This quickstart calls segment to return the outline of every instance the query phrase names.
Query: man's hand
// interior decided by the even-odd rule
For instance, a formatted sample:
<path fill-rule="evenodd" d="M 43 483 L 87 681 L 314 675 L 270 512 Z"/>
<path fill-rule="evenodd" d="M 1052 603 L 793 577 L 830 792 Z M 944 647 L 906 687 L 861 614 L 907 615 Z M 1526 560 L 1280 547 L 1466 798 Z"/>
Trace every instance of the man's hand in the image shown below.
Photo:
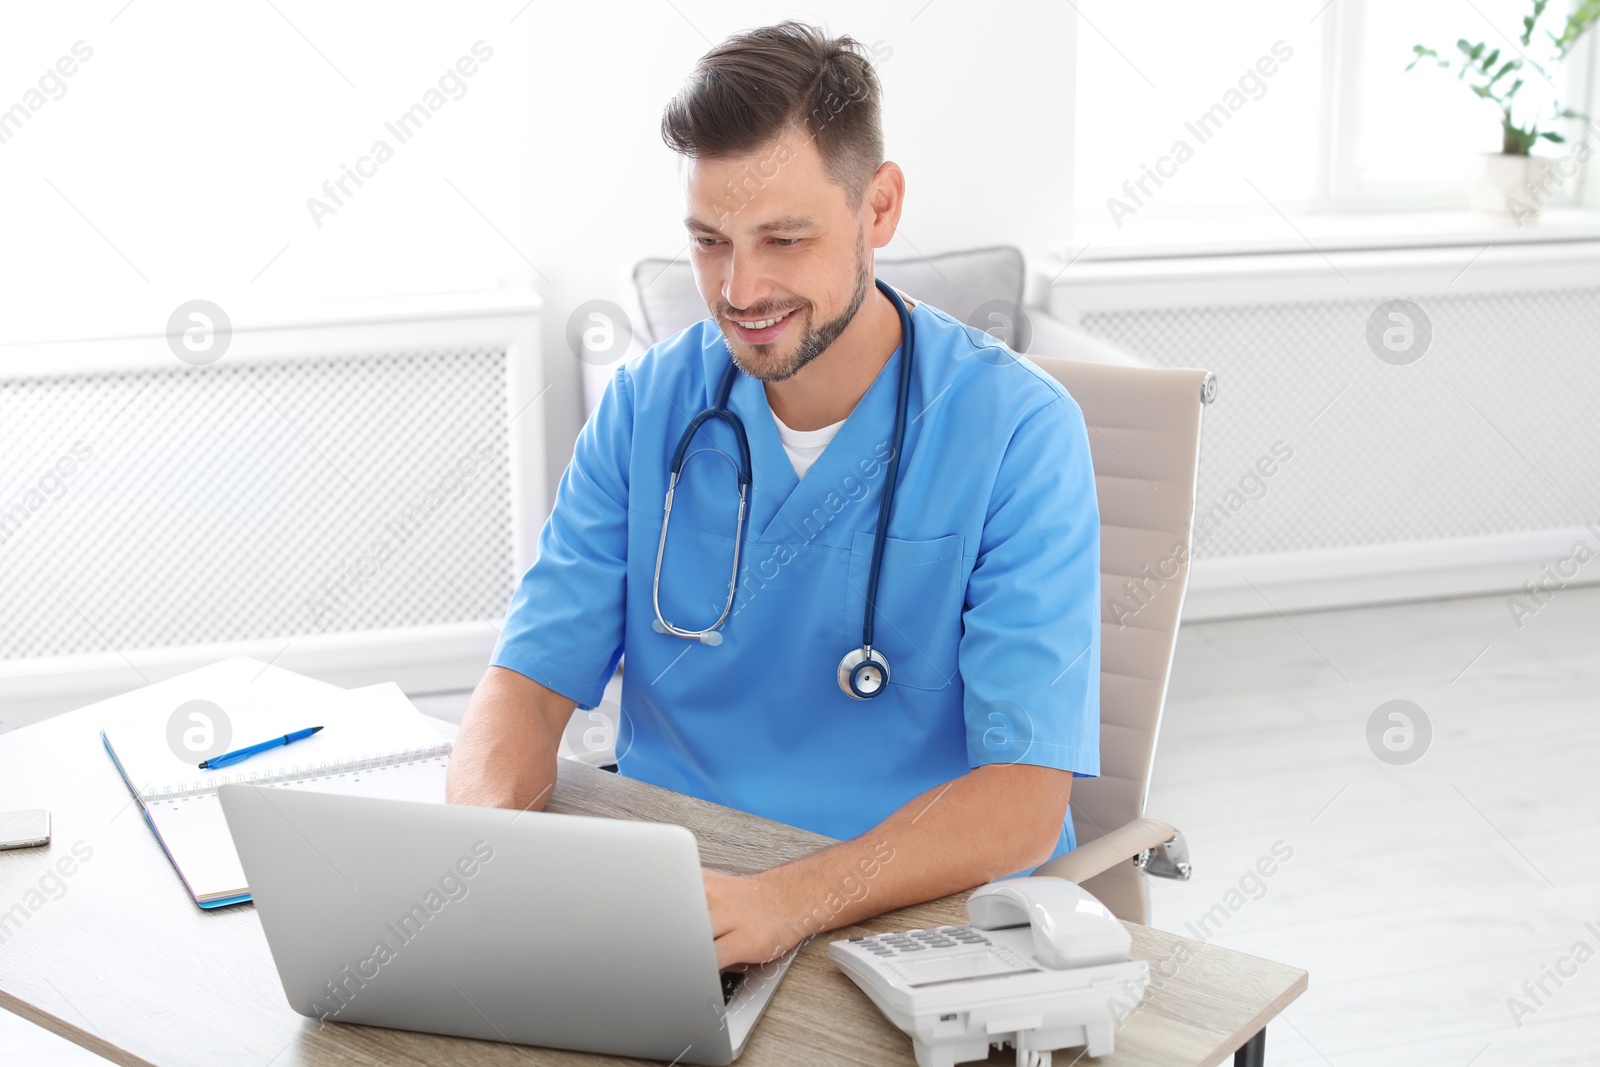
<path fill-rule="evenodd" d="M 1032 765 L 988 765 L 921 794 L 867 833 L 758 874 L 741 877 L 703 868 L 719 968 L 738 962 L 756 963 L 774 959 L 810 936 L 843 927 L 900 907 L 942 897 L 1042 863 L 1053 850 L 1068 808 L 1073 772 Z"/>
<path fill-rule="evenodd" d="M 760 963 L 779 957 L 800 942 L 803 931 L 791 924 L 777 884 L 764 873 L 746 876 L 734 875 L 707 868 L 702 869 L 719 970 L 736 963 Z"/>

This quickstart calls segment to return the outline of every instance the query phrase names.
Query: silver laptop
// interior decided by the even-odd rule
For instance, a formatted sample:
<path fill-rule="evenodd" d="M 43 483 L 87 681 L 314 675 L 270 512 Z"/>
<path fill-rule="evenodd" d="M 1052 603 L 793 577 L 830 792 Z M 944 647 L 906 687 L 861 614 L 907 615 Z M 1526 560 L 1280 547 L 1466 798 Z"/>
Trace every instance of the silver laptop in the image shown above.
<path fill-rule="evenodd" d="M 738 1057 L 793 957 L 718 972 L 696 840 L 688 829 L 676 825 L 382 799 L 230 783 L 218 791 L 290 1007 L 312 1018 L 694 1064 L 729 1064 Z"/>

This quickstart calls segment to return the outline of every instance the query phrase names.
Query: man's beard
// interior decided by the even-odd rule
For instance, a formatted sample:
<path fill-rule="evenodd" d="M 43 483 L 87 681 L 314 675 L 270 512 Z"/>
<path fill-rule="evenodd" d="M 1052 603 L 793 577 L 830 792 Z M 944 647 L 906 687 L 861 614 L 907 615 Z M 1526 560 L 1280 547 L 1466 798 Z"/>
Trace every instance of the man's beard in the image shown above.
<path fill-rule="evenodd" d="M 741 358 L 737 347 L 726 335 L 734 329 L 731 323 L 725 327 L 724 339 L 732 360 L 744 374 L 765 382 L 777 382 L 789 379 L 828 349 L 854 318 L 863 303 L 872 284 L 868 267 L 863 233 L 857 244 L 855 287 L 849 305 L 841 315 L 819 327 L 812 328 L 809 311 L 804 314 L 804 322 L 796 324 L 803 331 L 793 353 L 776 366 L 765 365 L 758 359 L 748 360 Z M 759 353 L 766 345 L 751 346 Z"/>

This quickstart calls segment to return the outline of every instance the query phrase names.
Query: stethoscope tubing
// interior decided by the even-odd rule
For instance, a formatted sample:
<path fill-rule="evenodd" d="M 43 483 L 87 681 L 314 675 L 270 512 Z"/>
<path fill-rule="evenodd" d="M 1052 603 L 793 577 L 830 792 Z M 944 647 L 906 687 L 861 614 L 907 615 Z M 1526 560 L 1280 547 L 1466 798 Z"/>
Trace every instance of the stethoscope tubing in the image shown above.
<path fill-rule="evenodd" d="M 864 617 L 862 647 L 870 652 L 873 642 L 876 598 L 893 499 L 897 486 L 897 478 L 903 443 L 911 379 L 911 354 L 914 346 L 913 329 L 908 312 L 898 294 L 879 280 L 878 285 L 895 304 L 901 320 L 902 336 L 902 353 L 893 436 L 893 447 L 886 469 L 885 489 L 881 497 L 869 574 Z"/>
<path fill-rule="evenodd" d="M 747 513 L 747 493 L 753 482 L 748 438 L 742 421 L 727 405 L 739 372 L 732 360 L 719 385 L 713 405 L 699 413 L 684 430 L 669 462 L 669 482 L 664 501 L 664 513 L 656 557 L 652 593 L 658 630 L 675 636 L 708 642 L 727 618 L 737 593 L 738 568 Z M 736 522 L 733 567 L 727 599 L 720 615 L 710 626 L 700 630 L 686 630 L 666 621 L 660 605 L 660 580 L 675 490 L 690 453 L 689 448 L 697 432 L 710 420 L 727 422 L 734 434 L 740 459 L 734 464 L 739 480 L 739 510 Z M 897 291 L 877 278 L 874 283 L 895 305 L 901 326 L 902 344 L 891 454 L 887 462 L 885 484 L 879 507 L 868 576 L 860 651 L 867 660 L 878 660 L 887 679 L 887 666 L 872 648 L 878 589 L 905 436 L 914 349 L 914 328 L 907 307 Z M 857 697 L 877 694 L 856 692 L 852 685 L 845 690 Z"/>

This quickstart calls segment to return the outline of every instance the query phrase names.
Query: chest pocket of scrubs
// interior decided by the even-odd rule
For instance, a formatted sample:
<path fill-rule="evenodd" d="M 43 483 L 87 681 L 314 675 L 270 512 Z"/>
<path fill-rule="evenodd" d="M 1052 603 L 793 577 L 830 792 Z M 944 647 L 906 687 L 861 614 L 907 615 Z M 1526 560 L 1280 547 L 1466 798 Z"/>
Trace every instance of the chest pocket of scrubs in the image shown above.
<path fill-rule="evenodd" d="M 887 537 L 877 591 L 874 644 L 888 658 L 890 669 L 890 684 L 925 690 L 942 690 L 955 678 L 962 625 L 963 537 L 956 534 L 918 542 Z M 856 531 L 852 539 L 845 612 L 852 643 L 859 642 L 871 565 L 874 536 L 871 530 Z"/>

